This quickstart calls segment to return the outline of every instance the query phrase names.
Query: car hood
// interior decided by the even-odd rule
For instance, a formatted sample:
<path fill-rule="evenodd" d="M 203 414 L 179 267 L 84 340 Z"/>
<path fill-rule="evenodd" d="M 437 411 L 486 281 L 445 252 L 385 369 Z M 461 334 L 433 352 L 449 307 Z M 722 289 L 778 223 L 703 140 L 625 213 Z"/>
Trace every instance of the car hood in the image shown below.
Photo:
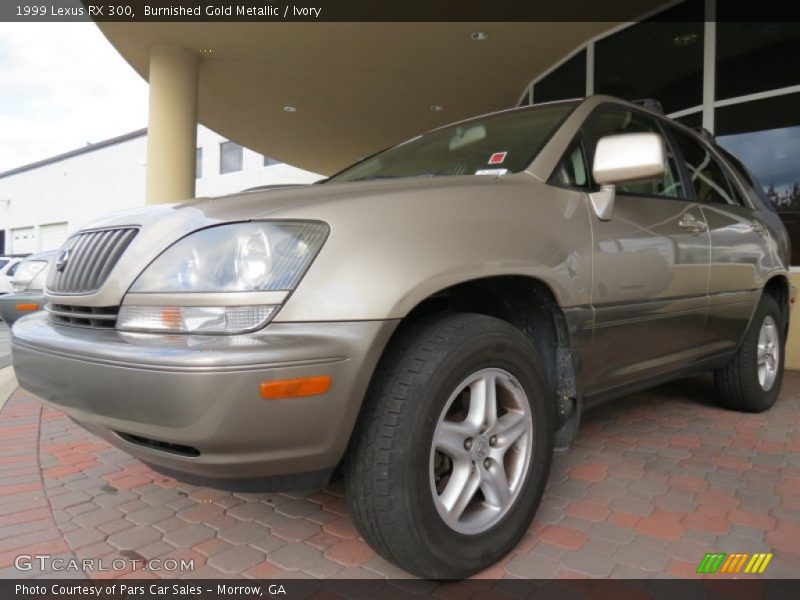
<path fill-rule="evenodd" d="M 96 293 L 70 297 L 69 303 L 93 306 L 116 306 L 138 276 L 155 258 L 176 241 L 197 230 L 220 224 L 261 219 L 307 219 L 327 222 L 335 233 L 338 226 L 352 228 L 354 222 L 380 227 L 383 222 L 391 220 L 391 212 L 413 204 L 419 209 L 419 204 L 428 205 L 458 203 L 460 199 L 481 195 L 485 197 L 487 187 L 505 181 L 519 180 L 519 175 L 499 178 L 491 176 L 458 176 L 434 178 L 415 178 L 345 183 L 331 183 L 249 192 L 223 197 L 198 199 L 188 203 L 156 205 L 115 213 L 92 221 L 83 230 L 133 226 L 141 229 L 117 264 L 107 281 Z M 47 292 L 47 298 L 64 302 L 64 297 Z M 519 174 L 529 182 L 531 175 Z"/>
<path fill-rule="evenodd" d="M 324 220 L 326 215 L 338 209 L 345 202 L 353 203 L 365 199 L 375 200 L 376 204 L 408 194 L 428 194 L 437 195 L 477 185 L 487 185 L 497 181 L 498 177 L 480 176 L 454 176 L 433 178 L 414 178 L 343 183 L 332 183 L 252 191 L 222 197 L 202 198 L 187 203 L 153 205 L 106 215 L 87 224 L 84 230 L 121 226 L 153 227 L 160 223 L 178 226 L 183 233 L 211 225 L 232 222 L 271 218 L 308 218 L 309 210 L 319 209 L 317 219 Z"/>

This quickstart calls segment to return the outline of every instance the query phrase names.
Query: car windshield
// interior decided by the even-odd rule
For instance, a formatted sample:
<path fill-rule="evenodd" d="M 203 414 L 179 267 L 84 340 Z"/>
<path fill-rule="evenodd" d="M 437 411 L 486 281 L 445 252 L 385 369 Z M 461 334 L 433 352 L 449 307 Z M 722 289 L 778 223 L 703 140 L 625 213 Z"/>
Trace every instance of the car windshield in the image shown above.
<path fill-rule="evenodd" d="M 331 177 L 327 182 L 349 182 L 379 179 L 468 175 L 498 175 L 522 171 L 531 163 L 555 129 L 578 102 L 560 102 L 541 106 L 509 111 L 474 119 L 431 131 L 368 158 Z"/>

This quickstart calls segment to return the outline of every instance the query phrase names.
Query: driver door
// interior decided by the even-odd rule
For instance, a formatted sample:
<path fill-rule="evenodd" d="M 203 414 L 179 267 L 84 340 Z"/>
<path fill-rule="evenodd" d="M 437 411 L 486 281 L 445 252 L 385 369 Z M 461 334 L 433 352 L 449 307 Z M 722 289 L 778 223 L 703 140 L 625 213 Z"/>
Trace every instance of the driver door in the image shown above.
<path fill-rule="evenodd" d="M 584 361 L 585 386 L 588 392 L 602 393 L 638 381 L 673 371 L 691 363 L 698 355 L 697 347 L 705 327 L 710 260 L 710 240 L 703 213 L 684 188 L 678 163 L 668 143 L 668 163 L 663 180 L 617 186 L 615 205 L 610 221 L 599 220 L 592 212 L 593 254 L 592 306 L 594 317 L 590 356 Z M 585 125 L 584 138 L 591 163 L 597 142 L 604 136 L 626 133 L 645 132 L 663 133 L 656 119 L 648 114 L 620 107 L 608 107 L 593 115 Z"/>

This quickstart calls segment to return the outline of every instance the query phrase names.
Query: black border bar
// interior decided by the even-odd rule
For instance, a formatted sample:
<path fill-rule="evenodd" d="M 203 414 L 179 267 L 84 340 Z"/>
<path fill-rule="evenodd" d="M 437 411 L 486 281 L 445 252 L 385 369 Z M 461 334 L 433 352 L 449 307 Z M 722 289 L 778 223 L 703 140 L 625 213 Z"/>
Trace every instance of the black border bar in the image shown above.
<path fill-rule="evenodd" d="M 664 0 L 353 0 L 1 0 L 0 5 L 0 22 L 58 22 L 81 21 L 114 22 L 420 22 L 565 22 L 635 21 L 645 18 L 657 21 L 700 21 L 705 19 L 704 0 L 687 0 L 662 15 L 659 10 L 675 4 Z M 780 22 L 785 21 L 800 21 L 800 3 L 796 0 L 717 0 L 716 20 L 741 22 L 746 21 Z"/>

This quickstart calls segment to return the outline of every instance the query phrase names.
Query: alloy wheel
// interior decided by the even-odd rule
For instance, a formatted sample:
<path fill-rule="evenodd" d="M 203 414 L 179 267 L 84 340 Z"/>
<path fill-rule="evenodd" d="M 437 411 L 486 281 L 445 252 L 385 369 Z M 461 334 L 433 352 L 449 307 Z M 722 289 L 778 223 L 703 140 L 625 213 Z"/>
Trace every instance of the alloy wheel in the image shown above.
<path fill-rule="evenodd" d="M 441 517 L 450 528 L 462 534 L 474 535 L 489 530 L 504 517 L 521 492 L 530 463 L 533 445 L 533 425 L 530 405 L 526 393 L 516 378 L 505 370 L 490 368 L 473 373 L 458 385 L 446 404 L 439 418 L 434 434 L 430 457 L 430 485 L 435 505 Z"/>
<path fill-rule="evenodd" d="M 757 368 L 759 383 L 764 391 L 769 391 L 774 384 L 778 373 L 780 354 L 779 333 L 777 325 L 773 317 L 768 315 L 763 322 L 759 334 L 757 350 Z"/>

